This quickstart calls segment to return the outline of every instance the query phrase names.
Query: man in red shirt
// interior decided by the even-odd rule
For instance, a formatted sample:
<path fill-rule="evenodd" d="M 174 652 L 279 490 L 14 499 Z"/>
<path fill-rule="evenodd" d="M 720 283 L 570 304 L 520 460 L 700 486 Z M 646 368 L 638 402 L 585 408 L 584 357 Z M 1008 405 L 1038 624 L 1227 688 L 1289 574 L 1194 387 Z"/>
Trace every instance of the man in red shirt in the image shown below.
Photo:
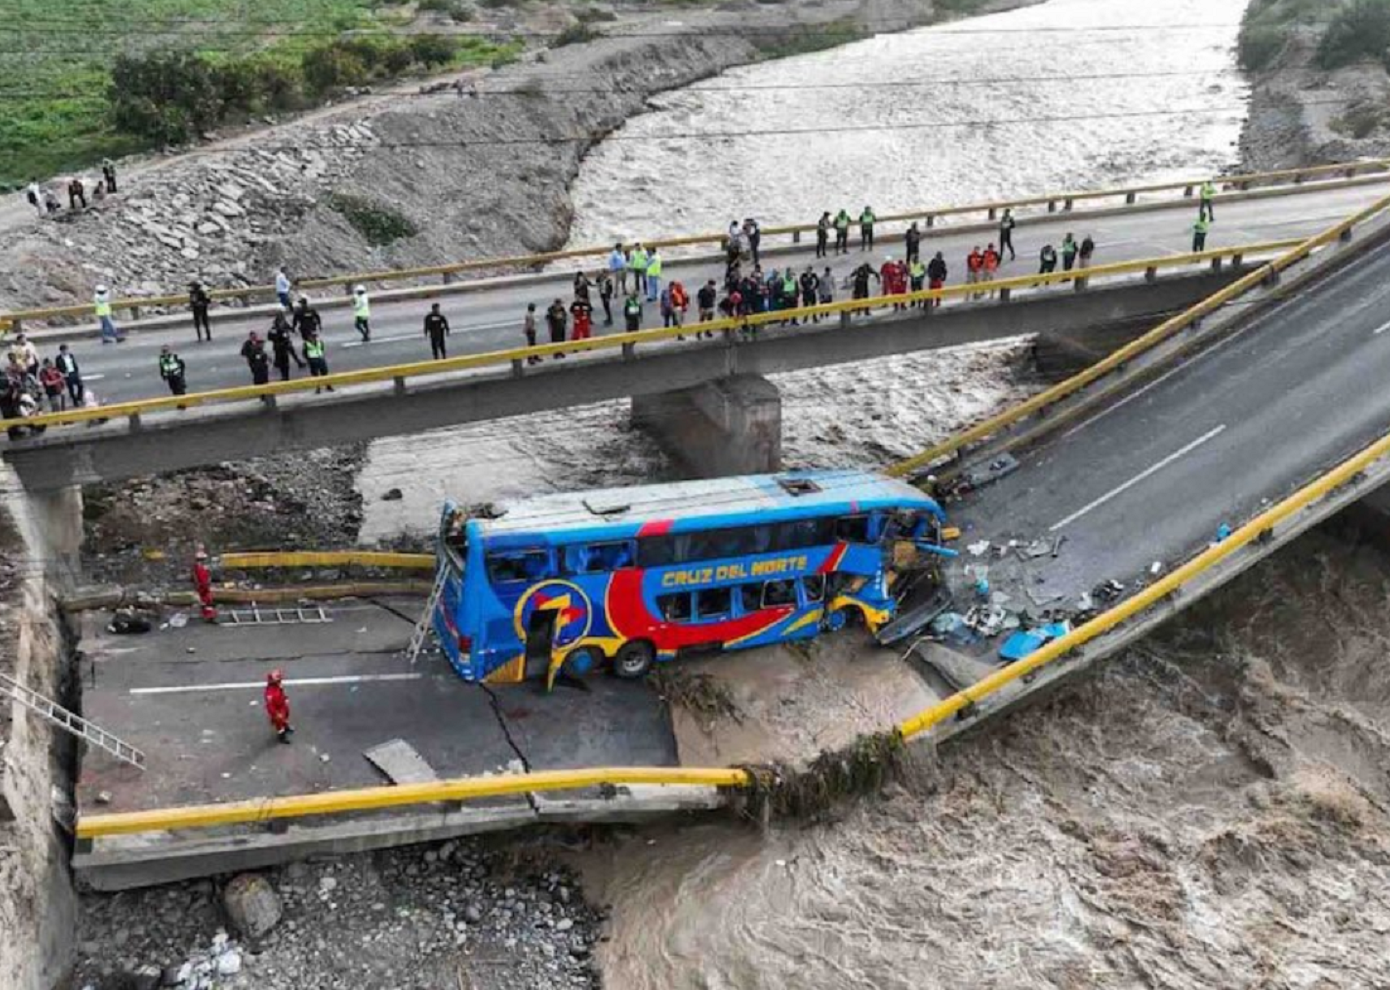
<path fill-rule="evenodd" d="M 211 576 L 207 564 L 208 555 L 205 550 L 199 549 L 196 553 L 192 573 L 192 579 L 195 587 L 195 591 L 200 604 L 202 617 L 206 621 L 214 624 L 217 620 L 217 613 L 214 603 L 211 585 Z"/>
<path fill-rule="evenodd" d="M 992 242 L 987 247 L 982 257 L 982 273 L 981 280 L 987 282 L 994 281 L 1001 259 Z"/>
<path fill-rule="evenodd" d="M 264 694 L 266 712 L 272 727 L 281 743 L 290 744 L 294 729 L 290 722 L 290 705 L 283 687 L 283 673 L 278 670 L 274 670 L 267 675 L 267 683 Z"/>
<path fill-rule="evenodd" d="M 982 280 L 984 266 L 984 257 L 978 246 L 975 246 L 967 257 L 967 283 L 974 284 Z M 972 294 L 969 298 L 978 298 L 977 294 Z"/>

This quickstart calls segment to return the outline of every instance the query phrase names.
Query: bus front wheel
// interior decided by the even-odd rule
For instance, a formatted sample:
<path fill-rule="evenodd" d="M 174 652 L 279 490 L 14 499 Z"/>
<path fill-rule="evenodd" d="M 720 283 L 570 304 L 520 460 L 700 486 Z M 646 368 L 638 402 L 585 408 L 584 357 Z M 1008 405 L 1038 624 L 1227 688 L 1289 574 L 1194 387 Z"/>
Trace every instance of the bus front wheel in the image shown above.
<path fill-rule="evenodd" d="M 619 678 L 633 680 L 639 679 L 647 675 L 655 662 L 655 650 L 650 643 L 635 641 L 624 644 L 618 651 L 613 662 L 613 671 Z"/>

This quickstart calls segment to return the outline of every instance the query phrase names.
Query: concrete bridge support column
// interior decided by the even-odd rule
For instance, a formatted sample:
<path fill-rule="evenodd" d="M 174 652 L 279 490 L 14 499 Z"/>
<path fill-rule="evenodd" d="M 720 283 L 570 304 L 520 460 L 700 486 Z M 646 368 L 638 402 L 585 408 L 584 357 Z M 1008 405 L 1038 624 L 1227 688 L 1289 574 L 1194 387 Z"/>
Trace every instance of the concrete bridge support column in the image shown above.
<path fill-rule="evenodd" d="M 28 496 L 28 512 L 36 539 L 30 542 L 41 549 L 44 573 L 60 588 L 67 589 L 76 587 L 80 583 L 81 569 L 81 549 L 84 533 L 84 504 L 81 486 L 71 485 L 59 489 L 31 492 Z"/>
<path fill-rule="evenodd" d="M 703 477 L 777 472 L 781 467 L 781 398 L 777 387 L 761 376 L 736 375 L 680 390 L 632 398 L 632 425 L 650 431 L 678 463 L 696 476 Z"/>

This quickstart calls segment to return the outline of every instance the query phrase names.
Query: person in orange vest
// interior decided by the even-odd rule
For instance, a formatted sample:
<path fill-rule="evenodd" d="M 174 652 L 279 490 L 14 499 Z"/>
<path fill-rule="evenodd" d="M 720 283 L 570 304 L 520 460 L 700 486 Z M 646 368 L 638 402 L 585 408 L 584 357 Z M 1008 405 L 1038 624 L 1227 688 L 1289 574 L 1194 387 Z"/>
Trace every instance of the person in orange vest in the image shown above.
<path fill-rule="evenodd" d="M 571 303 L 570 310 L 573 319 L 571 340 L 576 341 L 583 340 L 591 338 L 592 316 L 592 307 L 587 298 L 577 298 Z"/>
<path fill-rule="evenodd" d="M 211 576 L 207 563 L 208 556 L 205 550 L 201 548 L 196 552 L 192 573 L 192 578 L 200 605 L 202 618 L 208 622 L 213 623 L 217 622 L 217 612 L 214 603 L 211 581 Z"/>
<path fill-rule="evenodd" d="M 682 326 L 690 303 L 690 298 L 683 284 L 679 280 L 670 282 L 670 294 L 674 320 L 676 326 Z"/>
<path fill-rule="evenodd" d="M 283 673 L 277 669 L 268 674 L 264 696 L 266 713 L 272 727 L 281 743 L 290 744 L 294 729 L 290 721 L 290 707 L 287 695 L 283 686 Z"/>
<path fill-rule="evenodd" d="M 967 284 L 974 284 L 981 281 L 984 265 L 984 257 L 977 244 L 967 257 Z M 973 294 L 969 298 L 977 298 L 977 295 Z"/>
<path fill-rule="evenodd" d="M 987 282 L 993 282 L 1002 259 L 991 242 L 987 247 L 982 257 L 982 269 L 981 280 Z"/>

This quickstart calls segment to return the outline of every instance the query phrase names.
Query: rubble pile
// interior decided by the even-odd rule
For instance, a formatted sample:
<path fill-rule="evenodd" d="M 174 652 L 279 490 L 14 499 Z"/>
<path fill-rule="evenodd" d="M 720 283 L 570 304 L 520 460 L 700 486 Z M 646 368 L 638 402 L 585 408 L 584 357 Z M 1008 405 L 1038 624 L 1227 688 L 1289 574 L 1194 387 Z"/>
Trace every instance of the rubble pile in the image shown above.
<path fill-rule="evenodd" d="M 470 987 L 481 990 L 597 987 L 591 956 L 601 915 L 586 904 L 570 873 L 546 863 L 519 859 L 513 849 L 498 852 L 476 842 L 452 841 L 443 844 L 287 867 L 262 874 L 237 876 L 223 886 L 210 880 L 113 895 L 89 895 L 84 904 L 75 987 L 102 990 L 115 987 L 172 987 L 184 990 L 265 990 L 280 987 L 308 990 L 333 987 Z"/>

